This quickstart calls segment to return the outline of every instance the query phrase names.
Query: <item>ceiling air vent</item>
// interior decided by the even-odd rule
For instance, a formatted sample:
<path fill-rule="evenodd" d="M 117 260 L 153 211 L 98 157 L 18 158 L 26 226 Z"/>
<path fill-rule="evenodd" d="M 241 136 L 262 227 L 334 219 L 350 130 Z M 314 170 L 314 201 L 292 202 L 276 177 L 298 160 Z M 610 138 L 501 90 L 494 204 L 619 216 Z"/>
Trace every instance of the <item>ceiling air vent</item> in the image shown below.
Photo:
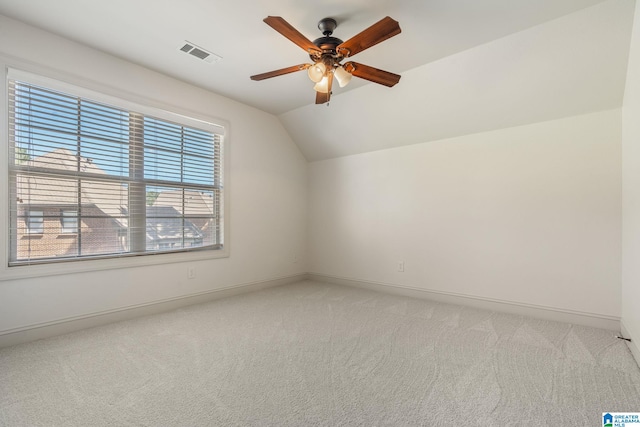
<path fill-rule="evenodd" d="M 179 50 L 195 57 L 206 62 L 210 63 L 214 63 L 223 58 L 190 42 L 185 41 L 183 45 L 179 49 Z"/>

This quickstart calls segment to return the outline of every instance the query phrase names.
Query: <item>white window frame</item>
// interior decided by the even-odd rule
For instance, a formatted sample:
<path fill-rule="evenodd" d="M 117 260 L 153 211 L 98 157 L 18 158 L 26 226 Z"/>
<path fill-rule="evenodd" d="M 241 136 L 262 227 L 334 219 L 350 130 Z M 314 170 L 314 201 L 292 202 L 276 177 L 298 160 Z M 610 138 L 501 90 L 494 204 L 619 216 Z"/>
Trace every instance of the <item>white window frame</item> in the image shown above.
<path fill-rule="evenodd" d="M 229 257 L 230 252 L 229 189 L 229 154 L 230 150 L 229 123 L 225 120 L 205 115 L 121 91 L 95 82 L 91 82 L 53 72 L 55 78 L 44 76 L 52 71 L 20 63 L 9 64 L 0 57 L 0 65 L 4 65 L 5 83 L 0 88 L 0 126 L 3 130 L 0 134 L 0 146 L 5 147 L 0 154 L 0 175 L 4 184 L 0 191 L 0 197 L 8 201 L 9 186 L 7 180 L 9 173 L 8 167 L 9 145 L 8 83 L 9 79 L 19 80 L 144 114 L 158 118 L 198 128 L 209 127 L 223 138 L 223 154 L 224 161 L 222 171 L 224 186 L 221 208 L 223 244 L 221 249 L 178 252 L 158 252 L 133 256 L 126 254 L 121 257 L 83 259 L 75 262 L 23 265 L 16 267 L 9 267 L 9 257 L 11 253 L 11 240 L 8 236 L 9 222 L 8 208 L 5 204 L 0 213 L 1 225 L 5 231 L 1 234 L 6 236 L 0 250 L 2 261 L 0 268 L 0 281 L 21 278 L 113 269 L 150 265 L 196 261 Z"/>
<path fill-rule="evenodd" d="M 40 235 L 44 234 L 44 211 L 42 210 L 30 209 L 32 210 L 27 211 L 25 219 L 25 227 L 26 235 Z M 33 227 L 34 223 L 38 225 L 38 228 Z M 32 221 L 35 219 L 39 220 L 36 222 Z"/>
<path fill-rule="evenodd" d="M 79 226 L 78 211 L 74 210 L 62 209 L 60 212 L 60 234 L 77 234 Z M 68 222 L 74 225 L 71 227 L 66 223 Z"/>

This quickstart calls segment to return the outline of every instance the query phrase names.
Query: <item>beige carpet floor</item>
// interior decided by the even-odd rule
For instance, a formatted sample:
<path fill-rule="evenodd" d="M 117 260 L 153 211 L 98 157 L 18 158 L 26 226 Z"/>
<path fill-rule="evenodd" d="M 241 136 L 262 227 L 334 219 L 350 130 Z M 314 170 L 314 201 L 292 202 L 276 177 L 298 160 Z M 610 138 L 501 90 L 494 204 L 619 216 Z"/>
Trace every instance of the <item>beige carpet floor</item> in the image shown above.
<path fill-rule="evenodd" d="M 640 371 L 625 344 L 608 331 L 383 294 L 359 289 L 309 282 L 301 282 L 57 337 L 0 350 L 0 426 L 513 426 L 600 426 L 603 411 L 640 411 Z"/>

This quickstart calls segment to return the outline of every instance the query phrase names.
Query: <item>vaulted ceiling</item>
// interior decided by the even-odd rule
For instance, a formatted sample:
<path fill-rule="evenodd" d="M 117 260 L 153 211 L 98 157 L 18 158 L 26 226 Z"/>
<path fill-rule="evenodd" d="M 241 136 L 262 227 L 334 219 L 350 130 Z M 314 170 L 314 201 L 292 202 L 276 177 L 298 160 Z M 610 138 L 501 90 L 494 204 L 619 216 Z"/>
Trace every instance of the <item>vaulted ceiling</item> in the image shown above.
<path fill-rule="evenodd" d="M 314 2 L 275 0 L 264 2 L 243 0 L 227 1 L 195 0 L 184 1 L 124 0 L 97 1 L 75 0 L 0 0 L 0 13 L 277 115 L 306 158 L 311 161 L 365 152 L 619 107 L 623 96 L 634 0 L 398 0 L 350 0 Z M 346 40 L 387 15 L 400 22 L 402 33 L 355 56 L 358 62 L 403 75 L 399 84 L 391 89 L 356 78 L 345 88 L 335 88 L 329 105 L 314 105 L 315 93 L 304 71 L 257 82 L 248 76 L 310 61 L 305 52 L 261 21 L 267 16 L 281 16 L 311 40 L 321 36 L 316 24 L 323 17 L 333 17 L 339 22 L 334 36 Z M 186 40 L 223 57 L 213 64 L 201 61 L 178 50 Z"/>

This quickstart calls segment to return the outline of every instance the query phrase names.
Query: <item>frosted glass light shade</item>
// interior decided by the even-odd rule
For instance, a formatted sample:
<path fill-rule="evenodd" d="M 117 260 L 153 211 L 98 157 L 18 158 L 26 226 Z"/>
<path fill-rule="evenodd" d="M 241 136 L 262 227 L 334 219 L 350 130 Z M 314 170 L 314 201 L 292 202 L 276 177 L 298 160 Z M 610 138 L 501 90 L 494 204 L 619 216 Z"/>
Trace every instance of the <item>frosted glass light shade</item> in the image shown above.
<path fill-rule="evenodd" d="M 318 62 L 308 68 L 308 75 L 310 79 L 312 81 L 317 83 L 321 81 L 326 71 L 326 67 L 324 63 L 320 62 Z"/>
<path fill-rule="evenodd" d="M 329 80 L 327 76 L 325 76 L 314 86 L 314 90 L 318 92 L 324 93 L 328 93 L 329 88 L 328 87 L 328 82 Z"/>
<path fill-rule="evenodd" d="M 335 76 L 338 82 L 340 87 L 343 87 L 347 85 L 350 81 L 352 77 L 351 73 L 347 72 L 342 66 L 338 66 L 335 70 L 334 72 L 334 76 Z"/>

